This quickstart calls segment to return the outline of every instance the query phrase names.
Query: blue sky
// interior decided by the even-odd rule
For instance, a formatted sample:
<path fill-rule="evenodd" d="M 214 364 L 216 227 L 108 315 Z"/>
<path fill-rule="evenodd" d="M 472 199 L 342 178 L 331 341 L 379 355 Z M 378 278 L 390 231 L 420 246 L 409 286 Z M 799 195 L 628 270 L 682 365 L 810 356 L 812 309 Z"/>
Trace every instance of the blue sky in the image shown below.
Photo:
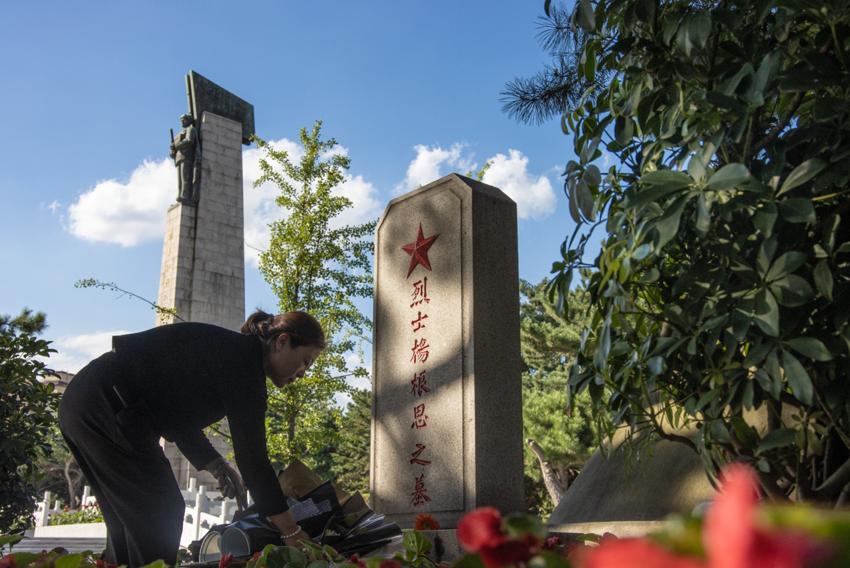
<path fill-rule="evenodd" d="M 111 281 L 148 299 L 156 299 L 166 210 L 176 193 L 176 172 L 168 159 L 168 128 L 179 129 L 179 117 L 187 108 L 183 75 L 193 69 L 254 105 L 257 134 L 295 152 L 299 129 L 323 120 L 323 138 L 334 137 L 353 160 L 347 184 L 340 190 L 356 202 L 348 220 L 359 222 L 377 218 L 391 198 L 454 171 L 462 173 L 495 158 L 496 164 L 484 181 L 500 187 L 518 202 L 520 277 L 536 282 L 548 274 L 564 236 L 573 231 L 560 176 L 573 151 L 556 120 L 540 126 L 520 125 L 501 112 L 500 92 L 513 77 L 531 75 L 547 61 L 534 36 L 543 1 L 301 2 L 226 2 L 18 2 L 6 4 L 0 24 L 0 63 L 4 87 L 0 92 L 4 136 L 0 137 L 0 200 L 2 204 L 0 313 L 17 313 L 23 306 L 47 312 L 49 328 L 45 335 L 59 351 L 51 366 L 72 372 L 109 347 L 111 334 L 152 328 L 155 314 L 143 303 L 107 291 L 74 289 L 74 281 L 87 278 Z M 267 244 L 267 225 L 278 213 L 270 204 L 273 188 L 250 188 L 256 169 L 257 152 L 243 146 L 247 244 L 261 248 Z M 251 248 L 246 248 L 246 307 L 275 309 L 276 301 L 260 275 Z"/>

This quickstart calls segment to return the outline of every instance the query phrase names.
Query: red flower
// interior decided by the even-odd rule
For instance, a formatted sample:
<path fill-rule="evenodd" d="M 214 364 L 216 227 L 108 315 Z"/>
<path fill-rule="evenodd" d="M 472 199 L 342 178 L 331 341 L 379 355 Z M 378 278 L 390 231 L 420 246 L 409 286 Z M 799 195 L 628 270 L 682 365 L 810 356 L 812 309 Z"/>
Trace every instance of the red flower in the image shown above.
<path fill-rule="evenodd" d="M 414 529 L 418 531 L 440 530 L 440 526 L 438 522 L 433 518 L 433 516 L 427 513 L 421 513 L 415 518 Z"/>
<path fill-rule="evenodd" d="M 541 550 L 541 542 L 533 535 L 526 535 L 521 539 L 509 539 L 502 543 L 493 547 L 485 547 L 480 550 L 480 555 L 484 564 L 490 568 L 500 568 L 507 565 L 514 565 L 527 562 Z"/>
<path fill-rule="evenodd" d="M 580 568 L 704 568 L 704 564 L 695 558 L 673 554 L 651 541 L 644 539 L 629 538 L 616 540 L 610 539 L 604 544 L 597 547 L 582 547 L 574 552 L 570 557 L 571 562 Z"/>
<path fill-rule="evenodd" d="M 233 563 L 234 559 L 234 557 L 232 553 L 227 554 L 229 555 L 223 556 L 222 556 L 220 561 L 219 564 L 219 568 L 229 568 L 229 566 Z"/>
<path fill-rule="evenodd" d="M 14 557 L 10 555 L 0 558 L 0 568 L 17 568 Z"/>
<path fill-rule="evenodd" d="M 828 557 L 834 551 L 829 544 L 812 537 L 801 531 L 792 529 L 781 529 L 768 532 L 757 526 L 755 508 L 759 498 L 760 488 L 756 474 L 751 468 L 742 464 L 732 464 L 722 472 L 723 490 L 708 510 L 703 530 L 703 538 L 711 568 L 797 568 Z"/>
<path fill-rule="evenodd" d="M 257 552 L 253 554 L 252 561 L 256 562 L 261 557 L 262 553 L 261 552 Z"/>
<path fill-rule="evenodd" d="M 379 568 L 401 568 L 400 564 L 392 560 L 382 560 L 380 564 L 379 563 Z"/>
<path fill-rule="evenodd" d="M 528 534 L 519 539 L 508 539 L 502 528 L 501 516 L 498 511 L 492 508 L 481 508 L 469 513 L 461 519 L 457 529 L 458 540 L 462 547 L 469 552 L 478 552 L 484 564 L 490 568 L 500 568 L 506 565 L 512 565 L 529 560 L 541 550 L 542 546 L 538 538 L 533 535 Z"/>
<path fill-rule="evenodd" d="M 543 546 L 543 550 L 553 552 L 555 551 L 557 547 L 561 546 L 563 543 L 562 539 L 558 536 L 552 536 L 544 541 Z"/>
<path fill-rule="evenodd" d="M 462 547 L 469 552 L 478 552 L 483 548 L 492 548 L 504 542 L 506 538 L 501 526 L 501 515 L 495 508 L 486 507 L 477 509 L 464 516 L 460 521 L 457 528 L 457 538 Z"/>
<path fill-rule="evenodd" d="M 350 558 L 349 562 L 353 565 L 355 565 L 361 568 L 367 568 L 365 562 L 360 560 L 358 554 L 353 554 Z"/>

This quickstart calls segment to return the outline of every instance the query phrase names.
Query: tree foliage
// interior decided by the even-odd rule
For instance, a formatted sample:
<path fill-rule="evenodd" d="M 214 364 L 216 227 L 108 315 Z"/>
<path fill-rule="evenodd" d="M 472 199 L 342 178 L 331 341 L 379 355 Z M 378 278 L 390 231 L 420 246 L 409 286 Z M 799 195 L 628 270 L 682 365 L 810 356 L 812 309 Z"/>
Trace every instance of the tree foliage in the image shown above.
<path fill-rule="evenodd" d="M 552 118 L 560 116 L 581 97 L 582 92 L 594 83 L 601 87 L 606 83 L 607 73 L 600 73 L 588 81 L 587 76 L 579 73 L 579 66 L 596 65 L 593 60 L 585 60 L 582 48 L 588 36 L 578 29 L 576 33 L 567 33 L 571 26 L 571 10 L 560 4 L 548 8 L 546 15 L 539 18 L 537 39 L 552 61 L 530 78 L 518 77 L 508 83 L 502 93 L 503 111 L 519 122 L 540 124 Z"/>
<path fill-rule="evenodd" d="M 632 426 L 632 443 L 648 443 L 656 436 L 683 443 L 700 454 L 711 477 L 725 461 L 747 461 L 759 469 L 763 487 L 774 500 L 793 497 L 834 503 L 850 480 L 850 281 L 850 200 L 850 114 L 850 2 L 797 0 L 720 1 L 580 0 L 571 21 L 588 35 L 582 56 L 596 64 L 577 67 L 579 76 L 590 82 L 598 72 L 612 74 L 606 88 L 587 91 L 562 119 L 563 132 L 572 135 L 578 161 L 570 161 L 565 172 L 571 215 L 581 226 L 565 246 L 553 286 L 562 296 L 568 292 L 573 269 L 587 265 L 582 257 L 592 229 L 602 226 L 607 233 L 587 290 L 597 311 L 582 340 L 582 348 L 569 379 L 571 393 L 589 392 L 604 433 L 610 437 L 618 423 Z M 617 158 L 606 173 L 594 163 L 605 148 Z M 694 438 L 677 435 L 665 423 L 696 428 Z"/>
<path fill-rule="evenodd" d="M 339 486 L 349 492 L 358 491 L 365 495 L 369 494 L 372 403 L 372 395 L 371 391 L 364 389 L 352 391 L 352 401 L 348 403 L 342 422 L 341 434 L 342 439 L 338 448 L 332 455 L 333 461 L 331 468 L 332 477 Z"/>
<path fill-rule="evenodd" d="M 346 375 L 367 376 L 364 367 L 349 368 L 346 358 L 371 332 L 371 321 L 358 310 L 352 300 L 372 296 L 371 256 L 374 246 L 372 238 L 376 222 L 334 228 L 334 218 L 352 206 L 352 201 L 333 192 L 343 181 L 351 159 L 335 151 L 336 140 L 320 141 L 321 121 L 317 121 L 311 132 L 301 128 L 300 139 L 304 152 L 297 164 L 292 162 L 287 152 L 276 150 L 265 141 L 255 138 L 259 148 L 266 152 L 260 163 L 262 173 L 255 186 L 271 181 L 280 189 L 275 203 L 286 211 L 286 217 L 271 224 L 271 240 L 269 250 L 260 254 L 260 271 L 277 296 L 279 311 L 304 310 L 320 320 L 329 341 L 326 349 L 305 377 L 282 389 L 268 385 L 270 394 L 267 427 L 270 457 L 282 465 L 296 457 L 338 441 L 338 429 L 327 428 L 327 408 L 335 425 L 340 426 L 341 413 L 333 404 L 334 394 L 351 391 L 345 380 Z"/>
<path fill-rule="evenodd" d="M 59 399 L 52 384 L 42 382 L 42 378 L 50 375 L 51 371 L 36 357 L 45 358 L 56 350 L 49 348 L 49 342 L 36 337 L 46 326 L 44 312 L 34 313 L 25 308 L 18 317 L 0 316 L 0 534 L 30 525 L 37 498 L 35 485 L 38 459 L 50 456 L 53 433 L 52 428 Z"/>
<path fill-rule="evenodd" d="M 535 440 L 545 454 L 546 460 L 563 481 L 583 466 L 595 446 L 595 433 L 591 416 L 589 397 L 583 396 L 574 406 L 573 412 L 566 413 L 568 403 L 566 389 L 569 368 L 580 346 L 581 332 L 587 319 L 588 306 L 581 289 L 572 291 L 567 315 L 558 309 L 548 294 L 549 282 L 545 279 L 536 286 L 521 280 L 520 290 L 524 299 L 520 304 L 521 322 L 521 344 L 523 367 L 523 438 Z M 544 516 L 550 515 L 555 506 L 545 486 L 540 461 L 527 444 L 524 458 L 526 497 L 526 508 L 529 513 Z"/>

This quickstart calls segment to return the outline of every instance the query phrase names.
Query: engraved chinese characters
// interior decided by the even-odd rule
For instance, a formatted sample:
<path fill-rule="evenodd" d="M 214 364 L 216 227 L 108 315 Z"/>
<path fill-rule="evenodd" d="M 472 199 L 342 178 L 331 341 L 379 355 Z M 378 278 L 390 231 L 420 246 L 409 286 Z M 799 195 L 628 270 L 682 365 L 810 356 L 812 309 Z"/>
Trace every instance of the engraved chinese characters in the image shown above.
<path fill-rule="evenodd" d="M 420 221 L 415 241 L 400 248 L 411 256 L 407 277 L 409 278 L 418 265 L 432 271 L 427 252 L 440 235 L 436 234 L 426 239 L 423 235 L 422 225 Z M 411 322 L 413 334 L 423 331 L 423 337 L 418 338 L 414 335 L 411 361 L 414 365 L 419 363 L 424 365 L 427 361 L 430 349 L 424 336 L 425 322 L 428 318 L 427 312 L 423 314 L 422 309 L 417 309 L 415 318 Z M 427 308 L 431 301 L 427 294 L 427 275 L 413 283 L 410 308 Z M 424 473 L 415 477 L 411 503 L 415 506 L 420 506 L 431 500 L 425 486 Z M 427 369 L 423 369 L 419 374 L 414 369 L 411 394 L 415 397 L 422 397 L 423 394 L 430 393 L 426 379 Z M 413 406 L 413 418 L 412 429 L 423 429 L 427 427 L 426 402 Z M 417 443 L 410 463 L 426 467 L 432 463 L 418 458 L 428 448 L 425 444 Z"/>
<path fill-rule="evenodd" d="M 376 372 L 386 378 L 376 390 L 375 406 L 380 417 L 375 426 L 377 439 L 373 443 L 382 459 L 372 467 L 375 481 L 390 491 L 380 492 L 374 505 L 384 513 L 438 512 L 463 508 L 462 445 L 462 392 L 461 375 L 462 339 L 460 293 L 460 235 L 457 197 L 448 194 L 432 201 L 438 215 L 422 217 L 410 215 L 391 222 L 394 238 L 381 242 L 378 262 L 393 267 L 378 277 L 381 301 L 385 301 L 396 332 L 378 338 L 374 350 L 380 354 Z M 389 321 L 378 316 L 385 326 Z"/>

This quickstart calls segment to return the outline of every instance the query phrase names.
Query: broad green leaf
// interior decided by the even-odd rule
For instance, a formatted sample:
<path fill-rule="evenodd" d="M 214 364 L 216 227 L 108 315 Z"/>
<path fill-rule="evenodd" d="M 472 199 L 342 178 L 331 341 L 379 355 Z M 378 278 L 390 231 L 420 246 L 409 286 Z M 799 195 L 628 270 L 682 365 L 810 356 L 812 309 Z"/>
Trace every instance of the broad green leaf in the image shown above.
<path fill-rule="evenodd" d="M 11 558 L 15 560 L 15 565 L 19 568 L 26 568 L 27 566 L 43 556 L 44 555 L 38 554 L 21 552 L 7 555 L 3 558 Z"/>
<path fill-rule="evenodd" d="M 782 216 L 788 221 L 792 223 L 810 223 L 812 224 L 816 222 L 816 216 L 812 201 L 806 198 L 790 198 L 780 202 L 779 206 Z"/>
<path fill-rule="evenodd" d="M 755 71 L 751 63 L 746 63 L 741 68 L 734 76 L 721 84 L 720 89 L 721 93 L 727 96 L 733 96 L 741 81 L 745 77 L 754 75 Z"/>
<path fill-rule="evenodd" d="M 812 116 L 816 121 L 823 122 L 840 118 L 847 110 L 847 105 L 845 101 L 841 99 L 827 96 L 819 98 L 815 101 L 812 110 Z"/>
<path fill-rule="evenodd" d="M 67 554 L 58 557 L 55 559 L 54 564 L 55 568 L 78 568 L 82 561 L 82 554 Z"/>
<path fill-rule="evenodd" d="M 789 307 L 797 307 L 809 302 L 815 297 L 812 288 L 804 278 L 796 275 L 789 275 L 770 284 L 769 290 L 775 295 L 777 301 L 784 306 Z"/>
<path fill-rule="evenodd" d="M 674 237 L 679 230 L 679 221 L 682 217 L 682 213 L 685 209 L 685 205 L 688 201 L 687 197 L 683 196 L 676 200 L 664 213 L 655 225 L 655 230 L 658 231 L 658 249 L 662 248 Z"/>
<path fill-rule="evenodd" d="M 670 170 L 660 170 L 652 172 L 647 172 L 641 176 L 640 181 L 645 184 L 656 185 L 664 185 L 677 186 L 681 189 L 690 185 L 694 182 L 691 177 L 682 172 Z"/>
<path fill-rule="evenodd" d="M 634 135 L 634 122 L 631 117 L 623 116 L 618 116 L 615 122 L 615 137 L 618 144 L 622 147 L 628 146 Z"/>
<path fill-rule="evenodd" d="M 795 168 L 792 172 L 786 179 L 780 188 L 777 196 L 781 195 L 790 190 L 804 183 L 816 175 L 828 165 L 826 161 L 815 158 L 805 161 Z"/>
<path fill-rule="evenodd" d="M 756 214 L 754 217 L 754 224 L 757 230 L 759 230 L 767 239 L 771 236 L 774 224 L 778 216 L 778 210 L 775 203 L 769 202 L 764 205 Z"/>
<path fill-rule="evenodd" d="M 637 18 L 642 22 L 647 24 L 653 22 L 655 18 L 657 0 L 638 0 L 635 5 L 635 10 Z"/>
<path fill-rule="evenodd" d="M 595 221 L 594 201 L 593 196 L 584 178 L 576 184 L 576 195 L 579 207 L 585 218 L 591 222 Z"/>
<path fill-rule="evenodd" d="M 572 565 L 559 554 L 547 551 L 544 550 L 538 553 L 538 557 L 544 561 L 545 568 L 570 568 Z M 528 567 L 539 568 L 533 561 L 528 563 Z"/>
<path fill-rule="evenodd" d="M 770 82 L 775 78 L 779 68 L 781 53 L 779 50 L 774 50 L 764 57 L 754 78 L 753 83 L 753 89 L 764 93 Z"/>
<path fill-rule="evenodd" d="M 689 37 L 693 44 L 700 48 L 704 47 L 709 35 L 711 31 L 711 18 L 708 10 L 699 10 L 691 20 L 689 26 Z"/>
<path fill-rule="evenodd" d="M 487 568 L 483 562 L 480 557 L 480 555 L 476 553 L 477 554 L 466 554 L 462 556 L 452 564 L 452 568 Z"/>
<path fill-rule="evenodd" d="M 630 198 L 626 207 L 627 209 L 639 208 L 649 203 L 654 202 L 670 194 L 681 190 L 682 186 L 677 183 L 673 184 L 655 185 L 649 187 L 641 188 L 635 196 Z"/>
<path fill-rule="evenodd" d="M 753 428 L 740 416 L 733 416 L 730 420 L 737 438 L 748 448 L 755 448 L 758 442 L 757 436 Z"/>
<path fill-rule="evenodd" d="M 811 359 L 818 361 L 828 361 L 833 359 L 832 355 L 823 343 L 817 339 L 809 337 L 800 337 L 789 340 L 787 343 L 790 347 L 799 353 Z"/>
<path fill-rule="evenodd" d="M 590 0 L 582 0 L 578 5 L 577 9 L 576 20 L 578 24 L 586 33 L 591 34 L 595 32 L 596 28 L 595 17 L 592 5 Z"/>
<path fill-rule="evenodd" d="M 813 273 L 814 280 L 819 293 L 828 300 L 832 301 L 833 297 L 832 296 L 834 280 L 826 258 L 817 264 Z"/>
<path fill-rule="evenodd" d="M 660 274 L 657 268 L 653 267 L 644 273 L 639 280 L 640 282 L 644 283 L 648 283 L 655 282 L 659 278 Z"/>
<path fill-rule="evenodd" d="M 799 400 L 805 404 L 812 404 L 813 394 L 813 386 L 810 376 L 799 360 L 786 350 L 782 350 L 782 363 L 786 378 L 793 394 Z"/>
<path fill-rule="evenodd" d="M 286 568 L 290 565 L 305 567 L 307 563 L 307 557 L 296 548 L 287 546 L 278 546 L 267 553 L 266 568 Z"/>
<path fill-rule="evenodd" d="M 577 224 L 581 224 L 583 221 L 579 212 L 579 202 L 578 197 L 576 194 L 576 189 L 574 184 L 569 193 L 569 208 L 571 216 Z"/>
<path fill-rule="evenodd" d="M 709 204 L 707 198 L 703 192 L 701 191 L 697 198 L 697 216 L 696 229 L 702 236 L 709 230 L 710 226 Z"/>
<path fill-rule="evenodd" d="M 714 173 L 709 180 L 707 184 L 708 188 L 714 190 L 728 190 L 733 189 L 749 179 L 750 173 L 748 169 L 743 164 L 737 163 L 732 163 L 724 166 Z"/>
<path fill-rule="evenodd" d="M 791 251 L 780 256 L 771 266 L 765 277 L 768 282 L 784 277 L 793 272 L 805 263 L 809 256 L 803 252 Z"/>
<path fill-rule="evenodd" d="M 405 551 L 413 553 L 415 555 L 423 555 L 433 549 L 433 545 L 429 539 L 425 535 L 418 531 L 414 530 L 405 530 L 403 538 L 402 545 Z"/>
<path fill-rule="evenodd" d="M 644 259 L 651 251 L 651 246 L 648 244 L 643 244 L 635 249 L 632 254 L 632 259 L 639 261 Z"/>
<path fill-rule="evenodd" d="M 588 186 L 598 186 L 601 182 L 602 178 L 601 173 L 597 166 L 591 164 L 587 166 L 584 176 L 584 179 Z"/>
<path fill-rule="evenodd" d="M 693 47 L 693 43 L 690 37 L 690 20 L 686 18 L 680 26 L 676 35 L 676 45 L 678 49 L 684 53 L 686 57 L 690 57 Z"/>
<path fill-rule="evenodd" d="M 779 335 L 779 312 L 777 302 L 773 294 L 770 290 L 762 290 L 756 295 L 755 302 L 755 321 L 762 331 L 767 335 L 775 337 Z"/>
<path fill-rule="evenodd" d="M 789 446 L 795 444 L 796 432 L 795 428 L 779 428 L 768 433 L 758 445 L 757 452 L 761 453 L 781 447 Z"/>
<path fill-rule="evenodd" d="M 537 516 L 516 515 L 512 515 L 505 518 L 503 523 L 509 536 L 520 538 L 527 534 L 531 534 L 541 539 L 546 537 L 548 530 L 541 520 Z"/>
<path fill-rule="evenodd" d="M 4 536 L 0 536 L 0 547 L 6 546 L 11 543 L 12 546 L 23 538 L 21 535 L 8 535 Z"/>
<path fill-rule="evenodd" d="M 329 564 L 327 561 L 323 560 L 317 560 L 312 562 L 307 565 L 307 568 L 329 568 Z"/>

